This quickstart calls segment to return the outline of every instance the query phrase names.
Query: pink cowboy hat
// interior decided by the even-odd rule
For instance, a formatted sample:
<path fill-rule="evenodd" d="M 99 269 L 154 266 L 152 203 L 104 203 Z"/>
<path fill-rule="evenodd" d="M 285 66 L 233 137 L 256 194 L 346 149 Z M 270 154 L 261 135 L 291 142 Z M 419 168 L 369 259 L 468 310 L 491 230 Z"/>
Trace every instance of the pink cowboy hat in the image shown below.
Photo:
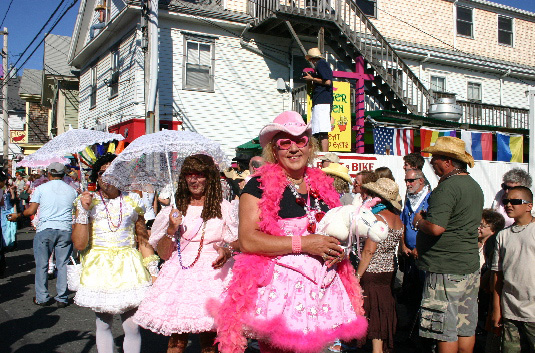
<path fill-rule="evenodd" d="M 259 136 L 259 141 L 261 146 L 264 147 L 269 143 L 276 134 L 280 132 L 284 132 L 294 136 L 298 136 L 306 132 L 311 132 L 311 127 L 305 123 L 301 115 L 294 111 L 285 111 L 277 116 L 272 123 L 268 124 L 261 129 Z"/>

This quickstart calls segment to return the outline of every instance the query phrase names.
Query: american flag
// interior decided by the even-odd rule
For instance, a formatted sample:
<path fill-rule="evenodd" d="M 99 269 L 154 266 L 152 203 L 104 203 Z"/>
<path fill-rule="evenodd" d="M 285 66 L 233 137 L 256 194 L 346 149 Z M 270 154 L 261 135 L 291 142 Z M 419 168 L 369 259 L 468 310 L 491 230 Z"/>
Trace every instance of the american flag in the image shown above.
<path fill-rule="evenodd" d="M 375 154 L 379 154 L 384 155 L 388 154 L 393 155 L 404 156 L 410 153 L 414 152 L 414 129 L 403 128 L 401 129 L 386 127 L 375 127 L 373 131 L 374 144 Z"/>

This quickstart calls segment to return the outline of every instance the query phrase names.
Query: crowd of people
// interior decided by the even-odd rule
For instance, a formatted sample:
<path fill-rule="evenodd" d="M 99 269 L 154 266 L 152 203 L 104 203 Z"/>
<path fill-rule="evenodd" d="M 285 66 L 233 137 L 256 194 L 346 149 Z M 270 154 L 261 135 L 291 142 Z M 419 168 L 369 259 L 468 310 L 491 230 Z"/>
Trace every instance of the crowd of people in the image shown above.
<path fill-rule="evenodd" d="M 82 191 L 78 172 L 53 162 L 43 174 L 24 179 L 20 172 L 12 182 L 4 175 L 0 175 L 2 191 L 2 230 L 37 213 L 34 249 L 36 267 L 34 304 L 65 308 L 70 304 L 66 268 L 74 249 L 79 250 L 82 269 L 73 303 L 95 311 L 96 346 L 101 353 L 115 351 L 111 328 L 114 315 L 120 315 L 125 334 L 123 352 L 140 352 L 141 343 L 140 326 L 169 338 L 167 352 L 184 352 L 190 334 L 199 334 L 202 352 L 238 353 L 255 344 L 261 352 L 284 352 L 357 351 L 367 344 L 374 353 L 395 352 L 399 305 L 405 306 L 409 319 L 414 352 L 474 352 L 476 334 L 486 338 L 479 351 L 492 352 L 532 352 L 535 348 L 535 303 L 532 299 L 535 288 L 535 232 L 530 175 L 518 167 L 507 172 L 491 209 L 484 209 L 483 191 L 468 171 L 475 165 L 462 140 L 452 137 L 439 137 L 435 145 L 423 150 L 432 155 L 430 163 L 440 182 L 433 189 L 422 171 L 426 160 L 417 152 L 404 157 L 406 196 L 402 198 L 392 172 L 387 166 L 359 172 L 353 180 L 335 152 L 322 155 L 320 168 L 311 167 L 320 145 L 297 112 L 284 112 L 259 132 L 262 156 L 236 158 L 237 169 L 221 171 L 210 156 L 198 153 L 185 158 L 176 185 L 151 193 L 122 191 L 101 178 L 116 156 L 107 152 L 95 162 L 88 178 L 98 186 L 96 192 Z M 387 236 L 379 243 L 364 235 L 348 250 L 338 238 L 318 233 L 317 228 L 327 211 L 361 201 L 386 228 Z M 51 256 L 55 258 L 57 296 L 49 295 L 47 273 Z M 396 272 L 403 272 L 401 285 L 396 287 Z"/>

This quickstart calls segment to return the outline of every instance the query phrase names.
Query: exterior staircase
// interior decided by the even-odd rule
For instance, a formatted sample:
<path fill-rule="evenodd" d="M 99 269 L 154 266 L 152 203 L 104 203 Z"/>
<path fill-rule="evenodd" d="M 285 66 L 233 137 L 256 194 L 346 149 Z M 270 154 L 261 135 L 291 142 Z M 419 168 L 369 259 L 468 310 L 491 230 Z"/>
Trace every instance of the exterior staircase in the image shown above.
<path fill-rule="evenodd" d="M 366 66 L 366 72 L 375 76 L 375 80 L 366 82 L 367 95 L 384 109 L 421 115 L 427 115 L 428 108 L 433 99 L 431 94 L 409 67 L 401 58 L 368 18 L 352 0 L 248 0 L 248 14 L 254 18 L 254 26 L 250 31 L 279 36 L 291 36 L 285 21 L 289 21 L 298 36 L 317 36 L 319 27 L 323 27 L 325 31 L 324 38 L 325 42 L 350 69 L 355 67 L 354 59 L 359 56 L 363 56 Z"/>

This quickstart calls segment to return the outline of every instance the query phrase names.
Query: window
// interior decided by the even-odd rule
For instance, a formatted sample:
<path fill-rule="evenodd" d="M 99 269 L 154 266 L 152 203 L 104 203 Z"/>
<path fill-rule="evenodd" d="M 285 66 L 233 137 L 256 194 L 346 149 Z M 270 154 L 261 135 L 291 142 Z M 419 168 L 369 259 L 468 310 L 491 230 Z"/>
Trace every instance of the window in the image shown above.
<path fill-rule="evenodd" d="M 481 85 L 480 83 L 468 82 L 467 89 L 467 98 L 469 101 L 481 103 L 482 101 L 482 92 Z"/>
<path fill-rule="evenodd" d="M 435 76 L 431 76 L 431 90 L 432 90 L 436 92 L 446 92 L 446 79 L 443 77 Z"/>
<path fill-rule="evenodd" d="M 111 64 L 110 73 L 111 71 L 110 82 L 109 80 L 108 85 L 110 88 L 110 98 L 112 98 L 118 95 L 119 86 L 120 64 L 120 58 L 119 51 L 117 50 L 111 52 Z"/>
<path fill-rule="evenodd" d="M 462 7 L 457 5 L 457 34 L 462 36 L 473 37 L 473 12 L 471 8 Z"/>
<path fill-rule="evenodd" d="M 90 109 L 95 107 L 96 106 L 97 86 L 97 66 L 95 66 L 90 69 Z"/>
<path fill-rule="evenodd" d="M 377 17 L 376 13 L 377 5 L 377 0 L 356 0 L 356 3 L 363 13 L 371 17 Z"/>
<path fill-rule="evenodd" d="M 498 42 L 501 44 L 512 46 L 513 44 L 513 19 L 508 17 L 500 16 L 498 16 Z"/>
<path fill-rule="evenodd" d="M 188 89 L 206 91 L 214 91 L 214 74 L 215 52 L 215 39 L 213 38 L 199 36 L 185 35 L 183 78 L 183 88 Z"/>

